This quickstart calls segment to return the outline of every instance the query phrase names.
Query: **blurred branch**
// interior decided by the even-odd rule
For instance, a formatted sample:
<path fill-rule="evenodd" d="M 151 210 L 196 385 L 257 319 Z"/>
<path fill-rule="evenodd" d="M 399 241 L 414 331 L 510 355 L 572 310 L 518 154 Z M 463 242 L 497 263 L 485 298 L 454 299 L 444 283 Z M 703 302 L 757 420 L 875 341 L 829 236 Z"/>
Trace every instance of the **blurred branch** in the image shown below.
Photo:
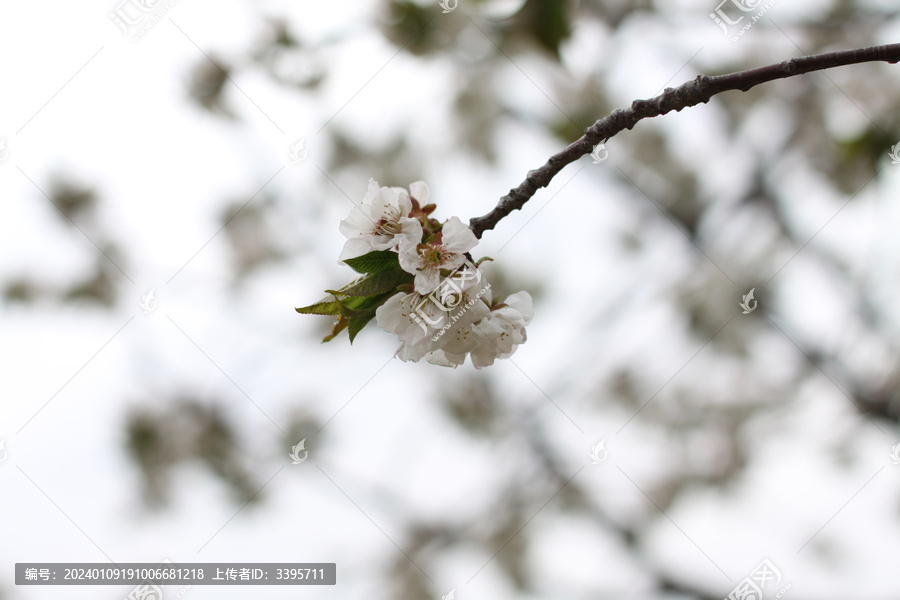
<path fill-rule="evenodd" d="M 632 129 L 638 121 L 708 102 L 713 95 L 730 90 L 746 91 L 762 83 L 835 67 L 874 61 L 885 61 L 893 64 L 900 61 L 900 43 L 806 56 L 759 68 L 716 76 L 700 76 L 675 88 L 666 88 L 662 94 L 649 99 L 635 100 L 629 109 L 617 109 L 585 130 L 583 136 L 552 157 L 540 168 L 529 171 L 524 181 L 500 199 L 496 207 L 484 216 L 471 218 L 469 225 L 479 239 L 486 230 L 494 228 L 500 220 L 514 210 L 520 209 L 539 189 L 548 185 L 555 175 L 566 166 L 591 151 L 596 144 L 609 139 L 624 129 Z"/>

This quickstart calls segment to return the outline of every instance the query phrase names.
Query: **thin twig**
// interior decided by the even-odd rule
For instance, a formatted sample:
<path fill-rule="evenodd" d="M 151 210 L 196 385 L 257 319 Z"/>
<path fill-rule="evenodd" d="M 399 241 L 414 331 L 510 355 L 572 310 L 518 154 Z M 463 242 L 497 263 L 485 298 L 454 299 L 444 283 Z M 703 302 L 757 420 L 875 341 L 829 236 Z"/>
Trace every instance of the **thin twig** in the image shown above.
<path fill-rule="evenodd" d="M 716 76 L 700 76 L 675 88 L 666 88 L 662 94 L 649 99 L 635 100 L 630 108 L 615 110 L 586 129 L 583 136 L 553 156 L 540 168 L 529 171 L 524 181 L 500 199 L 496 207 L 484 216 L 471 218 L 469 225 L 479 239 L 486 230 L 494 228 L 500 220 L 514 210 L 520 209 L 540 188 L 545 187 L 565 166 L 590 153 L 595 145 L 610 138 L 625 129 L 632 129 L 638 121 L 708 102 L 712 96 L 728 90 L 746 91 L 762 83 L 835 67 L 874 61 L 885 61 L 893 64 L 900 61 L 900 44 L 885 45 L 806 56 L 759 68 Z"/>

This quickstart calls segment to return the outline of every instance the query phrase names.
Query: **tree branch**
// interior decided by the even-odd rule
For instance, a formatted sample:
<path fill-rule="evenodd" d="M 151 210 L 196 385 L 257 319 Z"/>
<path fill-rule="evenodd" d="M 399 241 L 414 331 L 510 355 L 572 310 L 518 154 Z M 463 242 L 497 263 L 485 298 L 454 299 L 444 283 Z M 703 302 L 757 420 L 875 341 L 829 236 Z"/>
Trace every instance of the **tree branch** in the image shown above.
<path fill-rule="evenodd" d="M 471 218 L 469 224 L 478 239 L 487 230 L 493 229 L 501 219 L 514 210 L 520 209 L 540 188 L 545 187 L 565 166 L 590 153 L 596 144 L 609 139 L 624 129 L 632 129 L 638 121 L 708 102 L 712 96 L 728 90 L 746 91 L 762 83 L 835 67 L 874 61 L 885 61 L 893 64 L 900 61 L 900 43 L 802 57 L 759 68 L 716 76 L 700 76 L 675 88 L 666 88 L 662 94 L 649 99 L 635 100 L 630 108 L 615 110 L 586 129 L 583 136 L 553 156 L 540 168 L 529 171 L 524 181 L 500 199 L 496 207 L 484 216 Z"/>

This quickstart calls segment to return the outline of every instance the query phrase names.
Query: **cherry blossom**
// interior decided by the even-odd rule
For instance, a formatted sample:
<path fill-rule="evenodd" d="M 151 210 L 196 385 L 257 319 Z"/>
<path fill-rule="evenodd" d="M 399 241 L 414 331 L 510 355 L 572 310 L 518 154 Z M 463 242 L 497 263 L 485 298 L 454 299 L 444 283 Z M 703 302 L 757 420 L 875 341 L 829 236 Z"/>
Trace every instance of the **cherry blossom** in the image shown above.
<path fill-rule="evenodd" d="M 426 360 L 433 364 L 454 367 L 464 363 L 466 352 L 470 355 L 473 366 L 479 369 L 492 365 L 495 359 L 508 358 L 514 353 L 518 346 L 527 340 L 525 326 L 530 323 L 534 315 L 532 297 L 524 290 L 509 296 L 504 303 L 493 310 L 485 318 L 456 329 L 442 347 L 425 356 Z"/>
<path fill-rule="evenodd" d="M 340 255 L 340 261 L 360 256 L 375 250 L 386 250 L 394 248 L 402 241 L 415 244 L 421 240 L 421 227 L 415 219 L 408 217 L 413 209 L 409 191 L 399 187 L 381 187 L 374 179 L 370 179 L 367 192 L 359 206 L 353 208 L 347 218 L 341 221 L 339 230 L 347 239 Z M 417 193 L 427 199 L 429 190 L 424 182 L 419 181 L 410 185 L 413 197 L 418 200 Z"/>
<path fill-rule="evenodd" d="M 409 225 L 410 235 L 403 238 L 398 246 L 400 267 L 415 276 L 415 290 L 421 294 L 427 294 L 439 286 L 441 282 L 441 269 L 453 271 L 466 262 L 465 254 L 477 245 L 478 241 L 471 229 L 454 216 L 450 218 L 430 241 L 421 243 L 422 229 L 418 222 Z M 419 240 L 412 242 L 416 237 L 414 231 L 418 231 Z"/>
<path fill-rule="evenodd" d="M 493 300 L 491 286 L 478 266 L 486 257 L 475 263 L 469 253 L 478 243 L 475 232 L 454 215 L 443 223 L 430 216 L 437 206 L 427 203 L 430 188 L 421 180 L 410 184 L 409 189 L 381 186 L 371 178 L 364 198 L 340 224 L 340 231 L 347 238 L 340 255 L 341 261 L 358 273 L 357 277 L 343 287 L 326 290 L 328 296 L 310 305 L 295 308 L 301 314 L 329 315 L 335 319 L 332 331 L 322 341 L 329 341 L 346 329 L 351 342 L 372 320 L 384 331 L 397 336 L 400 344 L 394 355 L 406 362 L 425 362 L 454 368 L 464 363 L 468 355 L 476 370 L 492 365 L 496 359 L 510 357 L 526 339 L 525 328 L 535 316 L 531 296 L 525 291 L 510 295 L 504 303 Z"/>

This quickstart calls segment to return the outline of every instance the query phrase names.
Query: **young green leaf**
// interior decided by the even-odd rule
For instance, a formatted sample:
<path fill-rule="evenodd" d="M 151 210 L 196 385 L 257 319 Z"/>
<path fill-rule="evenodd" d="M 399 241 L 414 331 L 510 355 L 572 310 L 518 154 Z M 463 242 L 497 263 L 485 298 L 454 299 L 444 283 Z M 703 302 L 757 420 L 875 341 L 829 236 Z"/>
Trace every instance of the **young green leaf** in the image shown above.
<path fill-rule="evenodd" d="M 372 312 L 368 314 L 349 318 L 349 322 L 348 331 L 351 344 L 352 344 L 356 336 L 371 320 L 375 315 L 374 309 Z"/>
<path fill-rule="evenodd" d="M 391 291 L 386 293 L 375 296 L 367 297 L 352 297 L 341 300 L 341 314 L 348 318 L 367 315 L 374 314 L 378 307 L 382 305 L 390 296 L 394 295 L 395 291 Z"/>
<path fill-rule="evenodd" d="M 335 316 L 341 314 L 341 305 L 333 294 L 322 300 L 309 306 L 296 308 L 295 309 L 298 313 L 305 314 L 327 315 L 331 315 Z"/>
<path fill-rule="evenodd" d="M 361 256 L 344 260 L 345 263 L 359 273 L 368 274 L 377 273 L 399 267 L 398 253 L 390 250 L 378 251 L 376 250 Z"/>
<path fill-rule="evenodd" d="M 335 296 L 359 296 L 368 297 L 382 294 L 396 289 L 399 285 L 409 282 L 414 277 L 402 270 L 398 267 L 395 269 L 366 275 L 345 286 L 338 290 L 325 290 Z"/>

